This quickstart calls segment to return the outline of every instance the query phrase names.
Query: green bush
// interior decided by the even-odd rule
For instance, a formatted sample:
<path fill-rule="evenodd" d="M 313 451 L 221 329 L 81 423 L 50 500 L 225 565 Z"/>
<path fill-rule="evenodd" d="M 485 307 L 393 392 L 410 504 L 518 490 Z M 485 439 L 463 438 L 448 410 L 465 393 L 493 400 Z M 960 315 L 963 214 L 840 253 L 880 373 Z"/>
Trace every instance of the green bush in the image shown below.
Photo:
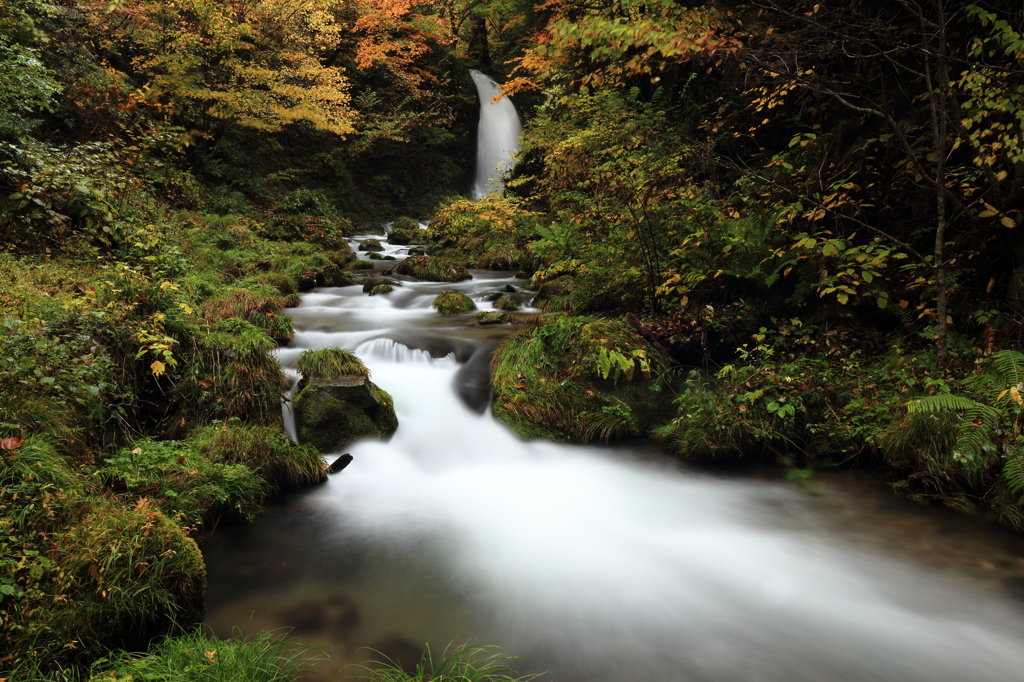
<path fill-rule="evenodd" d="M 503 340 L 494 354 L 492 383 L 495 395 L 493 410 L 495 416 L 524 438 L 549 438 L 561 441 L 607 441 L 644 434 L 663 417 L 665 410 L 663 374 L 666 370 L 659 355 L 623 321 L 561 317 L 534 324 Z"/>
<path fill-rule="evenodd" d="M 540 262 L 527 246 L 538 237 L 536 230 L 538 214 L 528 211 L 518 199 L 490 196 L 476 202 L 460 198 L 452 200 L 437 209 L 426 232 L 426 240 L 433 252 L 443 257 L 452 257 L 468 263 L 470 267 L 499 270 L 515 270 L 532 271 Z"/>

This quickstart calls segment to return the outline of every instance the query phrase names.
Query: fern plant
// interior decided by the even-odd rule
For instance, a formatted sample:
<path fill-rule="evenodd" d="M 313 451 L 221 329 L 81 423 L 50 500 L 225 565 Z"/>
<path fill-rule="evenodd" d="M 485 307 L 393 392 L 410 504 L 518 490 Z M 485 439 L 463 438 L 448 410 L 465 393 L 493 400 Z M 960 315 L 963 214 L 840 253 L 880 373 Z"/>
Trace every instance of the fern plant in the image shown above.
<path fill-rule="evenodd" d="M 980 400 L 964 395 L 942 393 L 913 400 L 907 406 L 908 414 L 956 413 L 959 417 L 956 441 L 952 451 L 952 458 L 973 472 L 990 469 L 1001 459 L 1003 463 L 1002 474 L 1011 493 L 1018 496 L 1024 495 L 1024 439 L 1021 432 L 1021 416 L 1024 411 L 1024 354 L 1014 350 L 1002 350 L 992 355 L 988 371 L 970 378 L 963 383 L 970 391 L 980 396 L 990 396 L 988 400 Z"/>

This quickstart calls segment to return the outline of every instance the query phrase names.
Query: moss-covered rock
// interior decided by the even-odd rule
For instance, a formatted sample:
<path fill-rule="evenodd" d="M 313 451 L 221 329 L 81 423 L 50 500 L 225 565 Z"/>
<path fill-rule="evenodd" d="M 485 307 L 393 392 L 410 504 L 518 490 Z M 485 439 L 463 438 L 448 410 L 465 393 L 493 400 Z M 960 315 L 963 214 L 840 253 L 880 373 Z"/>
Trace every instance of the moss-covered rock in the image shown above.
<path fill-rule="evenodd" d="M 435 298 L 432 305 L 441 315 L 452 315 L 465 313 L 476 309 L 476 305 L 469 297 L 462 293 L 454 290 L 446 290 Z"/>
<path fill-rule="evenodd" d="M 516 311 L 520 310 L 520 306 L 516 298 L 507 294 L 504 294 L 497 299 L 494 303 L 495 308 L 505 311 Z"/>
<path fill-rule="evenodd" d="M 478 325 L 488 325 L 503 324 L 509 321 L 513 317 L 503 312 L 491 311 L 484 311 L 476 313 L 476 320 Z"/>
<path fill-rule="evenodd" d="M 664 395 L 665 388 L 657 378 L 664 366 L 661 356 L 623 320 L 564 317 L 537 323 L 502 341 L 494 355 L 492 382 L 494 393 L 493 413 L 523 438 L 544 438 L 572 442 L 609 441 L 644 434 L 666 416 L 672 402 Z"/>
<path fill-rule="evenodd" d="M 395 220 L 392 226 L 392 230 L 388 235 L 387 240 L 390 244 L 397 245 L 405 245 L 422 242 L 421 231 L 418 224 L 414 219 L 406 217 L 402 217 Z"/>
<path fill-rule="evenodd" d="M 397 265 L 394 270 L 398 274 L 410 276 L 424 281 L 455 282 L 473 278 L 464 267 L 445 259 L 425 256 L 409 257 Z"/>
<path fill-rule="evenodd" d="M 382 285 L 388 285 L 393 287 L 402 286 L 401 282 L 383 277 L 373 277 L 361 280 L 363 293 L 369 293 L 376 287 Z"/>
<path fill-rule="evenodd" d="M 375 267 L 373 262 L 368 260 L 356 260 L 351 262 L 348 267 L 352 270 L 370 270 Z"/>
<path fill-rule="evenodd" d="M 379 438 L 387 441 L 399 425 L 391 396 L 374 384 L 365 375 L 353 374 L 331 379 L 311 379 L 300 388 L 294 399 L 294 410 L 297 429 L 300 441 L 311 444 L 322 452 L 331 452 L 360 438 Z"/>
<path fill-rule="evenodd" d="M 369 296 L 378 295 L 390 293 L 394 290 L 393 286 L 389 284 L 378 284 L 369 291 Z"/>
<path fill-rule="evenodd" d="M 383 251 L 384 248 L 378 239 L 374 238 L 367 238 L 359 244 L 358 250 L 362 252 L 374 252 Z"/>

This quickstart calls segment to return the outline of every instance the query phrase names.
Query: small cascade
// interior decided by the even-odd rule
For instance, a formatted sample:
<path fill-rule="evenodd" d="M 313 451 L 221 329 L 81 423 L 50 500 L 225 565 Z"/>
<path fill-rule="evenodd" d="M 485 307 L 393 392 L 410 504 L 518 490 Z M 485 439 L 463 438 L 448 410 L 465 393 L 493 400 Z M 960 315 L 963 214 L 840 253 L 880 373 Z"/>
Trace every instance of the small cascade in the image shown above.
<path fill-rule="evenodd" d="M 377 360 L 391 363 L 414 364 L 454 364 L 454 358 L 451 353 L 439 358 L 434 358 L 429 351 L 410 348 L 403 344 L 387 338 L 377 338 L 358 345 L 354 351 L 365 360 Z"/>
<path fill-rule="evenodd" d="M 478 130 L 478 142 L 476 176 L 473 190 L 474 198 L 478 199 L 503 189 L 502 176 L 512 165 L 514 155 L 519 151 L 519 140 L 522 127 L 514 106 L 507 96 L 494 102 L 493 97 L 501 95 L 500 88 L 494 80 L 479 71 L 471 70 L 470 74 L 476 86 L 481 105 L 481 109 Z"/>
<path fill-rule="evenodd" d="M 286 437 L 297 443 L 298 439 L 292 400 L 293 394 L 301 378 L 301 374 L 296 369 L 288 367 L 282 370 L 287 382 L 285 389 L 282 394 L 282 409 L 283 425 Z"/>

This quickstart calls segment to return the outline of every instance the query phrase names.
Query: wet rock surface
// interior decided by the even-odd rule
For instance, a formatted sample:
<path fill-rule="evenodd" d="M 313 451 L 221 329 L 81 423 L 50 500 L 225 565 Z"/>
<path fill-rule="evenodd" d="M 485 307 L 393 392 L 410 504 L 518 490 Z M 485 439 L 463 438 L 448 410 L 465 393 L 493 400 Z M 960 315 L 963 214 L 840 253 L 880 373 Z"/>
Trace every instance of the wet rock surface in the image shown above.
<path fill-rule="evenodd" d="M 304 379 L 294 399 L 294 412 L 299 441 L 312 444 L 322 452 L 330 452 L 361 438 L 374 437 L 386 440 L 397 430 L 398 422 L 391 396 L 374 384 L 365 376 L 353 374 L 336 379 L 315 379 L 308 381 Z"/>

